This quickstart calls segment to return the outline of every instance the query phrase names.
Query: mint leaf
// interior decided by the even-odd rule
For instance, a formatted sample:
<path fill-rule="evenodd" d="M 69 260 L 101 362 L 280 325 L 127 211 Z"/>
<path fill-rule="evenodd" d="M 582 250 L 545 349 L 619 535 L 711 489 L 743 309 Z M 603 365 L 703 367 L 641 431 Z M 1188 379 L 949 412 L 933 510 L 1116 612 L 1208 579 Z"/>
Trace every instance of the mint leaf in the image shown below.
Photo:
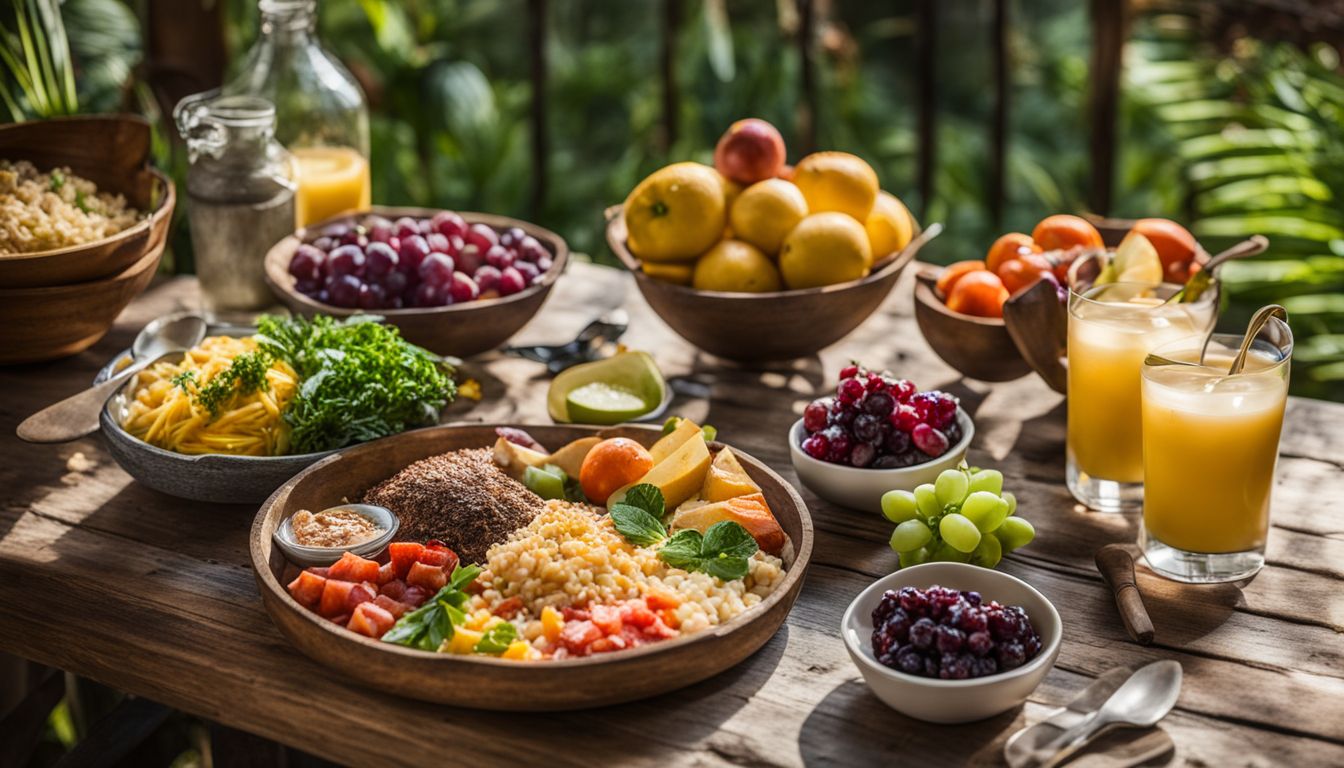
<path fill-rule="evenodd" d="M 722 554 L 716 557 L 704 559 L 699 570 L 725 581 L 730 581 L 743 578 L 749 573 L 749 562 L 747 557 L 733 556 Z"/>
<path fill-rule="evenodd" d="M 685 529 L 675 532 L 665 545 L 658 550 L 657 556 L 671 566 L 689 571 L 698 570 L 702 562 L 701 554 L 702 536 L 696 529 Z"/>
<path fill-rule="evenodd" d="M 620 503 L 640 508 L 655 518 L 661 519 L 665 511 L 665 502 L 662 492 L 654 485 L 645 483 L 633 486 L 628 491 Z"/>
<path fill-rule="evenodd" d="M 475 580 L 482 570 L 481 567 L 474 564 L 463 566 L 459 563 L 455 568 L 447 584 L 444 589 L 449 589 L 454 592 L 458 592 L 471 582 Z M 443 596 L 442 589 L 440 595 Z"/>
<path fill-rule="evenodd" d="M 639 507 L 622 502 L 613 505 L 608 512 L 616 530 L 624 536 L 628 541 L 637 546 L 651 546 L 667 538 L 666 530 L 656 517 Z"/>
<path fill-rule="evenodd" d="M 513 623 L 505 621 L 489 629 L 482 638 L 473 648 L 474 652 L 496 655 L 502 654 L 507 650 L 509 645 L 517 639 L 517 628 Z"/>
<path fill-rule="evenodd" d="M 705 532 L 701 549 L 702 556 L 706 558 L 715 558 L 723 556 L 750 558 L 759 548 L 756 541 L 742 525 L 734 521 L 722 521 L 713 525 Z"/>

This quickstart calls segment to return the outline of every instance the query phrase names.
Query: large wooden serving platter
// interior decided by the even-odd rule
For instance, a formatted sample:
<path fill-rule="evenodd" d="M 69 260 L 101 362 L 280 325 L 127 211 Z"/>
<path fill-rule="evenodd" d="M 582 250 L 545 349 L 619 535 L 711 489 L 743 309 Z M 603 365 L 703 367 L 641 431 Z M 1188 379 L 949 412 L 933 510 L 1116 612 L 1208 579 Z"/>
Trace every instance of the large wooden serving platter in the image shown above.
<path fill-rule="evenodd" d="M 317 510 L 361 495 L 365 490 L 419 459 L 457 449 L 492 446 L 496 425 L 464 424 L 420 429 L 351 448 L 314 463 L 277 490 L 261 507 L 249 536 L 252 561 L 263 602 L 276 625 L 295 646 L 314 659 L 371 687 L 408 697 L 472 708 L 514 711 L 552 711 L 594 707 L 639 699 L 674 690 L 713 676 L 741 662 L 769 640 L 784 621 L 800 591 L 813 546 L 813 525 L 803 500 L 792 487 L 760 461 L 738 451 L 741 462 L 756 483 L 793 544 L 795 554 L 781 586 L 758 605 L 729 623 L 694 634 L 626 651 L 556 661 L 518 662 L 486 657 L 446 655 L 410 649 L 359 636 L 312 613 L 293 600 L 281 582 L 287 562 L 271 540 L 278 523 L 298 509 Z M 587 435 L 626 436 L 649 445 L 661 434 L 657 427 L 627 425 L 609 429 L 567 426 L 524 426 L 542 444 L 553 448 Z"/>

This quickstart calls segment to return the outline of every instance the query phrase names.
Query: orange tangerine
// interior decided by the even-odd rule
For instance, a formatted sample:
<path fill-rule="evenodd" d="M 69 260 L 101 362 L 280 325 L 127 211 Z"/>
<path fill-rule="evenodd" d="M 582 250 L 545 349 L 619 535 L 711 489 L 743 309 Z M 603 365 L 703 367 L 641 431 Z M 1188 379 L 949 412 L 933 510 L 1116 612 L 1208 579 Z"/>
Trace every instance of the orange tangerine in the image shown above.
<path fill-rule="evenodd" d="M 630 484 L 647 474 L 654 464 L 652 457 L 647 449 L 636 441 L 626 438 L 618 437 L 605 440 L 595 445 L 585 457 L 580 469 L 579 479 L 581 487 L 586 497 L 595 504 L 604 504 L 609 496 L 618 489 Z"/>

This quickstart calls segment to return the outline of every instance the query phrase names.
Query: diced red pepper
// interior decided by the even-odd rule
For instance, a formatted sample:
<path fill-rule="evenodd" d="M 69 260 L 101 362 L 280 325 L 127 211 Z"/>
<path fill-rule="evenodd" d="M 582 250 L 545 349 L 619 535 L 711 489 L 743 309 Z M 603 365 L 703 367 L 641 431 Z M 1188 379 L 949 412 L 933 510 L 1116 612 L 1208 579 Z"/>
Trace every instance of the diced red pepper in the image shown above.
<path fill-rule="evenodd" d="M 378 562 L 361 557 L 350 552 L 345 552 L 340 559 L 330 567 L 328 577 L 359 582 L 366 581 L 377 581 L 379 568 Z"/>
<path fill-rule="evenodd" d="M 514 596 L 501 601 L 493 610 L 493 614 L 502 618 L 510 620 L 514 618 L 524 607 L 522 599 L 518 596 Z"/>
<path fill-rule="evenodd" d="M 354 586 L 349 592 L 345 606 L 346 610 L 352 611 L 360 604 L 373 601 L 378 593 L 376 585 L 366 582 Z"/>
<path fill-rule="evenodd" d="M 288 590 L 292 597 L 302 605 L 310 609 L 315 609 L 320 602 L 327 579 L 322 576 L 314 574 L 308 571 L 302 571 L 288 586 Z"/>
<path fill-rule="evenodd" d="M 447 576 L 442 567 L 423 563 L 415 563 L 411 567 L 407 577 L 408 584 L 421 587 L 432 593 L 436 592 L 447 584 Z"/>
<path fill-rule="evenodd" d="M 380 586 L 380 594 L 387 596 L 394 600 L 400 601 L 404 601 L 404 596 L 407 590 L 407 586 L 405 582 L 399 579 L 395 579 Z"/>
<path fill-rule="evenodd" d="M 375 639 L 381 637 L 395 623 L 395 619 L 391 613 L 371 602 L 359 604 L 352 613 L 347 627 L 353 631 Z"/>
<path fill-rule="evenodd" d="M 386 610 L 398 619 L 412 608 L 386 595 L 380 595 L 374 599 L 374 604 Z"/>
<path fill-rule="evenodd" d="M 341 580 L 329 577 L 326 582 L 320 599 L 319 612 L 324 617 L 334 617 L 348 611 L 347 602 L 352 591 L 358 586 L 355 582 Z"/>
<path fill-rule="evenodd" d="M 414 542 L 396 542 L 389 545 L 388 550 L 390 560 L 397 578 L 405 579 L 411 565 L 418 561 L 420 555 L 425 549 L 424 545 Z"/>
<path fill-rule="evenodd" d="M 417 562 L 438 567 L 442 567 L 447 564 L 452 556 L 452 551 L 446 550 L 425 548 L 417 558 Z"/>
<path fill-rule="evenodd" d="M 377 582 L 380 586 L 388 583 L 397 578 L 394 568 L 391 561 L 380 566 L 377 578 Z"/>

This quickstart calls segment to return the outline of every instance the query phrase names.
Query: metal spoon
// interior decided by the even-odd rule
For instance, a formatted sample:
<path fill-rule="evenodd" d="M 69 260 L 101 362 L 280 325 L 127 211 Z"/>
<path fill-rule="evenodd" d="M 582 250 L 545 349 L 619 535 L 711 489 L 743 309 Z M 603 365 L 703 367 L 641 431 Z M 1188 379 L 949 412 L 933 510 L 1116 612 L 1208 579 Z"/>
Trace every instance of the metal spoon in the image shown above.
<path fill-rule="evenodd" d="M 1250 321 L 1245 335 L 1240 346 L 1239 350 L 1228 371 L 1229 376 L 1238 374 L 1244 366 L 1251 345 L 1257 337 L 1263 327 L 1271 317 L 1277 317 L 1287 323 L 1288 318 L 1287 312 L 1282 306 L 1275 304 L 1270 304 L 1257 311 Z"/>
<path fill-rule="evenodd" d="M 99 428 L 99 414 L 105 402 L 127 379 L 168 354 L 188 349 L 201 341 L 207 332 L 207 322 L 203 317 L 193 314 L 175 314 L 156 319 L 145 326 L 136 337 L 132 346 L 133 362 L 107 380 L 50 406 L 27 418 L 17 429 L 18 436 L 25 441 L 40 443 L 56 443 L 74 440 L 92 433 Z"/>
<path fill-rule="evenodd" d="M 1240 242 L 1213 256 L 1202 266 L 1201 270 L 1190 277 L 1184 286 L 1167 299 L 1166 303 L 1191 302 L 1196 300 L 1211 283 L 1217 269 L 1229 261 L 1259 254 L 1268 248 L 1269 240 L 1261 235 L 1254 235 L 1246 240 Z"/>
<path fill-rule="evenodd" d="M 1082 747 L 1102 730 L 1111 726 L 1151 727 L 1164 717 L 1177 702 L 1182 682 L 1182 670 L 1178 661 L 1164 660 L 1149 664 L 1137 671 L 1107 699 L 1103 705 L 1090 716 L 1063 732 L 1040 748 L 1038 754 L 1050 754 L 1044 765 L 1055 765 Z"/>

